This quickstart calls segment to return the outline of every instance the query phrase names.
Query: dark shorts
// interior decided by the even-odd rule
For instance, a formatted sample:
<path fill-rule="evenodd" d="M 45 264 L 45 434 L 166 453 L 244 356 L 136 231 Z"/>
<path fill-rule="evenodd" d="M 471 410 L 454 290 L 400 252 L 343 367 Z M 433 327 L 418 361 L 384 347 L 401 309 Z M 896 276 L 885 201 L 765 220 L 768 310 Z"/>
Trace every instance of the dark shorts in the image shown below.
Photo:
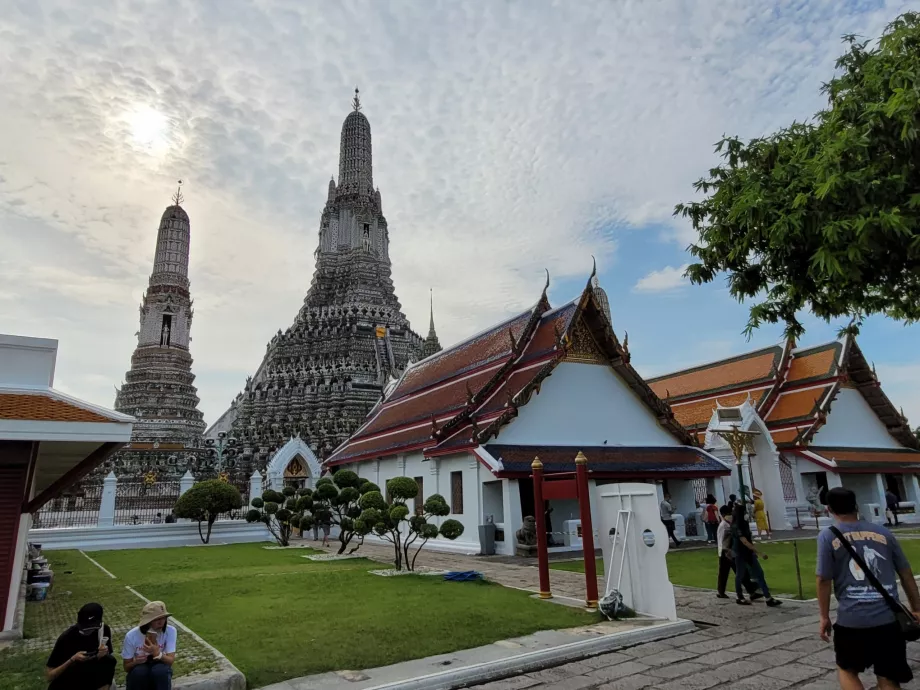
<path fill-rule="evenodd" d="M 833 639 L 837 666 L 842 669 L 857 673 L 873 668 L 876 676 L 901 684 L 908 682 L 913 678 L 906 656 L 906 643 L 896 622 L 888 625 L 869 628 L 850 628 L 834 625 Z"/>

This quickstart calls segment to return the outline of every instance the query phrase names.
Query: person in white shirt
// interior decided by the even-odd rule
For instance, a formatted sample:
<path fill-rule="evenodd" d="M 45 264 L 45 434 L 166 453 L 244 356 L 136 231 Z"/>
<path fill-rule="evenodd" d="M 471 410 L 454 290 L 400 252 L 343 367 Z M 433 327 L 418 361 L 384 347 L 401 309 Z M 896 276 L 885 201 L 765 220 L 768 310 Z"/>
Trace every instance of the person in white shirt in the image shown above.
<path fill-rule="evenodd" d="M 720 508 L 721 521 L 717 529 L 717 544 L 719 563 L 717 586 L 717 597 L 723 599 L 729 598 L 725 591 L 727 585 L 729 572 L 735 572 L 735 562 L 732 550 L 731 521 L 731 508 L 726 504 Z M 757 585 L 752 582 L 748 573 L 743 583 L 744 587 L 748 592 L 752 600 L 761 599 L 764 595 L 757 592 Z"/>
<path fill-rule="evenodd" d="M 176 628 L 167 622 L 170 615 L 162 601 L 151 601 L 143 607 L 138 627 L 132 628 L 126 635 L 122 650 L 124 669 L 127 675 L 126 682 L 127 690 L 171 690 L 172 666 L 175 660 L 177 635 Z"/>

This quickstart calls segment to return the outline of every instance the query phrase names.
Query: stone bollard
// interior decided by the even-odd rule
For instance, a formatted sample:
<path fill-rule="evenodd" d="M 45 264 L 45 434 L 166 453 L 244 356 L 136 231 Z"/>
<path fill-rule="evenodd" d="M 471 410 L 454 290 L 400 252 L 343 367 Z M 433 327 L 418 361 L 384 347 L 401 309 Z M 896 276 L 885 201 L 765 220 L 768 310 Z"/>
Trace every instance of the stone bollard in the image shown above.
<path fill-rule="evenodd" d="M 113 471 L 109 471 L 111 472 L 104 478 L 103 489 L 98 517 L 97 525 L 101 527 L 109 527 L 114 525 L 115 511 L 115 503 L 117 487 L 117 478 Z"/>

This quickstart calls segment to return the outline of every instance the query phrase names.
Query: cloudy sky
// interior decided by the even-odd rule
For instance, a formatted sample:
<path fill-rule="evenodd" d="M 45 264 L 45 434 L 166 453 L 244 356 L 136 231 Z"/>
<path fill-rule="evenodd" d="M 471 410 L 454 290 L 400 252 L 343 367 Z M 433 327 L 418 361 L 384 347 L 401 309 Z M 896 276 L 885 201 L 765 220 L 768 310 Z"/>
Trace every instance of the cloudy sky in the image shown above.
<path fill-rule="evenodd" d="M 628 330 L 634 363 L 648 376 L 775 342 L 780 329 L 762 329 L 750 343 L 741 336 L 747 309 L 731 301 L 722 284 L 694 288 L 681 278 L 692 230 L 671 215 L 675 203 L 692 198 L 692 182 L 715 162 L 712 146 L 724 132 L 753 137 L 809 115 L 822 105 L 818 86 L 831 76 L 843 33 L 874 37 L 908 4 L 882 1 L 618 0 L 316 1 L 312 0 L 6 0 L 0 26 L 0 331 L 60 339 L 57 387 L 89 400 L 111 406 L 134 347 L 139 303 L 151 268 L 158 219 L 181 177 L 192 226 L 191 280 L 195 304 L 192 350 L 205 419 L 212 423 L 258 365 L 271 334 L 291 324 L 309 285 L 327 181 L 337 168 L 339 130 L 357 84 L 373 130 L 375 174 L 388 220 L 396 291 L 417 331 L 427 331 L 429 287 L 434 288 L 436 321 L 442 344 L 452 343 L 533 302 L 542 288 L 544 266 L 554 276 L 550 299 L 558 304 L 578 294 L 596 256 L 618 333 Z M 895 402 L 920 424 L 920 330 L 878 318 L 868 323 L 860 342 Z M 803 345 L 833 338 L 837 326 L 811 320 Z"/>

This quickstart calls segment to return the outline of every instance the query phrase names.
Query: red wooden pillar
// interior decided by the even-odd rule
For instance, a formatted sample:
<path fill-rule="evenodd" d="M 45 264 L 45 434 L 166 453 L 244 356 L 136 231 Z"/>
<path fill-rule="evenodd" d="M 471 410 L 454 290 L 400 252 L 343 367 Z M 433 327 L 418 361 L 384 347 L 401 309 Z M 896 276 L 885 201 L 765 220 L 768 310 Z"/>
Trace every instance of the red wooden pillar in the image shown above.
<path fill-rule="evenodd" d="M 548 552 L 543 493 L 543 464 L 536 456 L 532 463 L 532 473 L 534 493 L 534 508 L 537 536 L 539 583 L 539 597 L 543 599 L 552 599 L 549 576 Z"/>
<path fill-rule="evenodd" d="M 582 531 L 582 540 L 585 566 L 586 586 L 586 606 L 590 609 L 596 609 L 598 605 L 598 595 L 595 552 L 591 511 L 591 505 L 588 478 L 587 459 L 580 450 L 575 459 L 576 471 L 576 481 Z"/>

